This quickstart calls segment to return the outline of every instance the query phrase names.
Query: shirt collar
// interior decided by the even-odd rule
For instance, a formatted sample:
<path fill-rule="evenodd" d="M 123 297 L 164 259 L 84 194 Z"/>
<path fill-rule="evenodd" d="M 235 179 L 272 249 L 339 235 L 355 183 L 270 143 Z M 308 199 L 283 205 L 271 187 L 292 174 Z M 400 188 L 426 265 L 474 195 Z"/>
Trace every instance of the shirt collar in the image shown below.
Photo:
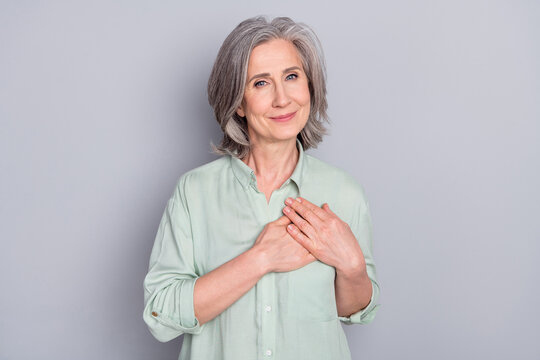
<path fill-rule="evenodd" d="M 232 169 L 235 176 L 245 190 L 252 182 L 256 182 L 256 178 L 253 169 L 252 169 L 240 159 L 229 154 Z M 297 137 L 296 142 L 299 153 L 298 161 L 294 170 L 291 176 L 282 186 L 282 187 L 288 184 L 289 180 L 293 180 L 300 189 L 300 187 L 302 182 L 304 166 L 304 152 L 303 147 L 299 139 Z"/>

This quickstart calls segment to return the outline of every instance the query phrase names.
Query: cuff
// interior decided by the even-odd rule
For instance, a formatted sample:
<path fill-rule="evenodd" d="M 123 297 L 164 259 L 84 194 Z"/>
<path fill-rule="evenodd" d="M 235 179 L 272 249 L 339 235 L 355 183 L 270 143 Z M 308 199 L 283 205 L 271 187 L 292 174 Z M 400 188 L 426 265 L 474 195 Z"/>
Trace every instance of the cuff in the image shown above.
<path fill-rule="evenodd" d="M 151 331 L 156 338 L 161 341 L 167 341 L 183 333 L 198 334 L 202 332 L 205 324 L 201 325 L 195 315 L 193 301 L 194 285 L 198 278 L 191 279 L 183 279 L 161 291 L 157 295 L 147 308 L 144 315 L 144 319 L 147 323 Z"/>
<path fill-rule="evenodd" d="M 375 282 L 371 281 L 372 285 L 372 295 L 369 304 L 363 309 L 346 317 L 338 317 L 340 321 L 348 325 L 357 324 L 368 324 L 372 322 L 381 304 L 376 304 L 379 294 L 379 287 Z"/>

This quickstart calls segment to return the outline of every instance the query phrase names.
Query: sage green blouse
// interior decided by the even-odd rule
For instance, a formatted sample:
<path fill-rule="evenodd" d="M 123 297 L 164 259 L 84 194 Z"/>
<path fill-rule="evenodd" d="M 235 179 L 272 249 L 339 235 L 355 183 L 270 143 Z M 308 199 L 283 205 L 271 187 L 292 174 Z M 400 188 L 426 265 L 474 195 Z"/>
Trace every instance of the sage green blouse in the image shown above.
<path fill-rule="evenodd" d="M 144 319 L 153 335 L 160 341 L 165 342 L 184 334 L 179 360 L 271 360 L 346 360 L 351 358 L 347 340 L 341 324 L 365 324 L 372 321 L 376 313 L 379 291 L 372 251 L 372 232 L 369 208 L 362 186 L 345 172 L 303 152 L 302 144 L 297 140 L 299 159 L 292 175 L 279 189 L 273 192 L 270 201 L 258 190 L 253 170 L 239 159 L 231 156 L 225 156 L 187 172 L 179 180 L 167 204 L 159 226 L 150 258 L 149 270 L 144 281 Z M 327 202 L 334 213 L 349 224 L 363 252 L 373 289 L 371 301 L 366 308 L 348 317 L 338 317 L 335 296 L 335 269 L 317 260 L 295 271 L 267 274 L 252 288 L 216 318 L 200 326 L 194 314 L 193 299 L 194 285 L 198 278 L 251 248 L 266 224 L 282 216 L 285 198 L 301 196 L 319 206 Z"/>

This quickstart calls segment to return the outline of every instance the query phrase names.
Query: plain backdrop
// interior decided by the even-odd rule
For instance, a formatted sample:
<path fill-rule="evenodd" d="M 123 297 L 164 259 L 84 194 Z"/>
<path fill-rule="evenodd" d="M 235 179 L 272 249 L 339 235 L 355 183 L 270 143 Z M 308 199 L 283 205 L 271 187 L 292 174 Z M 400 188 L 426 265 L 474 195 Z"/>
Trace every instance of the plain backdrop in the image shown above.
<path fill-rule="evenodd" d="M 332 121 L 330 134 L 312 155 L 348 171 L 364 186 L 372 210 L 375 258 L 381 287 L 380 310 L 372 325 L 344 326 L 354 359 L 540 359 L 540 280 L 540 19 L 539 1 L 313 1 L 97 1 L 0 1 L 0 242 L 0 359 L 177 359 L 182 338 L 161 344 L 151 336 L 142 319 L 143 299 L 142 284 L 159 221 L 178 178 L 186 171 L 216 158 L 210 151 L 209 141 L 219 142 L 221 133 L 206 100 L 206 84 L 213 61 L 224 38 L 241 20 L 255 15 L 288 16 L 311 25 L 322 41 L 327 58 L 329 111 Z"/>

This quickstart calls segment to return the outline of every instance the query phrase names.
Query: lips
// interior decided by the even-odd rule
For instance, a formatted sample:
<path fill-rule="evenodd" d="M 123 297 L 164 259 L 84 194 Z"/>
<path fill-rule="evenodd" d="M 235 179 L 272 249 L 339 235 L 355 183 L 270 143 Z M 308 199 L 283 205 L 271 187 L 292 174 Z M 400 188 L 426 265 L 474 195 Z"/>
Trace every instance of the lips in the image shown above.
<path fill-rule="evenodd" d="M 274 117 L 270 117 L 270 119 L 271 119 L 278 122 L 285 122 L 291 119 L 295 116 L 296 112 L 297 111 L 290 113 Z"/>

